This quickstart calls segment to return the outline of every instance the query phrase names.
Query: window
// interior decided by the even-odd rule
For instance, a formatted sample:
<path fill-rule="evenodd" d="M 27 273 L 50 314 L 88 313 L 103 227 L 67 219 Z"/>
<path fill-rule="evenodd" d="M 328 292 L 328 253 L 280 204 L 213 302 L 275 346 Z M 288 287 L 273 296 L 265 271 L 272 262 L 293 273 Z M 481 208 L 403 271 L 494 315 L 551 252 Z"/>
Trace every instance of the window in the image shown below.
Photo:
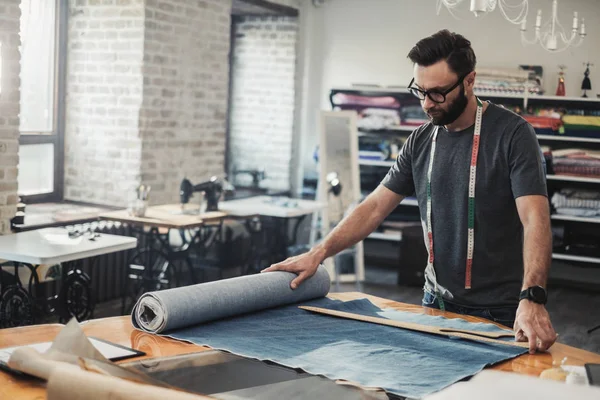
<path fill-rule="evenodd" d="M 64 80 L 65 30 L 66 21 L 63 16 L 67 0 L 21 0 L 21 10 L 20 33 L 21 42 L 20 131 L 18 193 L 26 202 L 49 201 L 62 201 L 64 106 Z"/>

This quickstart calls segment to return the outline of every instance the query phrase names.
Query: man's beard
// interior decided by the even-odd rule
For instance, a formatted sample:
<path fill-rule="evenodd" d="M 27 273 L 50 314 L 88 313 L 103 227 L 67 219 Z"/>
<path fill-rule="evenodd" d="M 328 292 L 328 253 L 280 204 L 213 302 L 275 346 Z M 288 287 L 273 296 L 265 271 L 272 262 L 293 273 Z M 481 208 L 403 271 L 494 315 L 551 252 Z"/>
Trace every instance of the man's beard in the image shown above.
<path fill-rule="evenodd" d="M 440 126 L 447 125 L 453 123 L 463 113 L 467 106 L 468 100 L 461 85 L 460 95 L 457 99 L 453 101 L 447 111 L 443 110 L 434 110 L 440 113 L 434 116 L 428 114 L 431 119 L 433 124 Z"/>

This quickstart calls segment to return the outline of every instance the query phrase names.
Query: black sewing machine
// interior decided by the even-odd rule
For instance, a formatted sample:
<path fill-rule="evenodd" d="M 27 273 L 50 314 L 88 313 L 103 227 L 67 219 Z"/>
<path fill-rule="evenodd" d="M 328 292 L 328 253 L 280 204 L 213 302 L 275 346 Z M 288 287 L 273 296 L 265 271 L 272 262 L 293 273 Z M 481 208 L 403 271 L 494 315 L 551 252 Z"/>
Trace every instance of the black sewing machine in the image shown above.
<path fill-rule="evenodd" d="M 246 174 L 250 175 L 252 178 L 252 184 L 251 188 L 255 189 L 259 189 L 260 182 L 266 178 L 266 174 L 264 168 L 252 169 L 240 169 L 234 168 L 233 175 Z"/>
<path fill-rule="evenodd" d="M 207 181 L 194 185 L 186 178 L 183 179 L 180 185 L 180 201 L 182 205 L 187 204 L 195 192 L 205 192 L 205 197 L 207 204 L 206 211 L 218 211 L 218 202 L 223 191 L 223 182 L 214 176 Z"/>

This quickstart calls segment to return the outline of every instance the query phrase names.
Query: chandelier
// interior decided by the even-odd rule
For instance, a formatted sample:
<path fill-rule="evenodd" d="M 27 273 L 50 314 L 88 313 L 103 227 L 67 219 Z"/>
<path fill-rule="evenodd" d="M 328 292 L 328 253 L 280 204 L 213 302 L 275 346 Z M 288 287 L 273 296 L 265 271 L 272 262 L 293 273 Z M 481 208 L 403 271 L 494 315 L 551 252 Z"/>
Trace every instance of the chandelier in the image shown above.
<path fill-rule="evenodd" d="M 533 40 L 528 40 L 526 36 L 527 29 L 525 20 L 522 21 L 521 28 L 521 37 L 523 44 L 527 44 L 532 45 L 538 43 L 546 50 L 550 52 L 561 52 L 572 46 L 576 47 L 581 45 L 586 34 L 584 18 L 581 19 L 581 24 L 579 24 L 578 13 L 574 12 L 571 32 L 569 35 L 557 19 L 558 0 L 553 0 L 552 9 L 552 18 L 542 25 L 542 9 L 538 10 L 535 25 L 535 35 Z"/>
<path fill-rule="evenodd" d="M 499 9 L 506 20 L 513 24 L 521 24 L 525 21 L 528 11 L 528 0 L 514 0 L 510 1 L 506 0 L 470 0 L 470 12 L 473 12 L 476 17 L 478 17 L 483 14 L 492 12 L 497 8 Z M 438 16 L 442 7 L 444 5 L 455 18 L 458 18 L 454 11 L 462 4 L 468 0 L 438 0 L 437 7 Z"/>

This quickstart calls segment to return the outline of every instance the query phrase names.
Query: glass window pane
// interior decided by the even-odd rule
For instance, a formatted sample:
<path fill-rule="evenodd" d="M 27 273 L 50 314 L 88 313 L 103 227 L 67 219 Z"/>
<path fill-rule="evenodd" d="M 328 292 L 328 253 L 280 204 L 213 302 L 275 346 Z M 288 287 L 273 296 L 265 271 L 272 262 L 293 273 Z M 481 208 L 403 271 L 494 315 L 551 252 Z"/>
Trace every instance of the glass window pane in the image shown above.
<path fill-rule="evenodd" d="M 22 133 L 52 133 L 54 124 L 55 65 L 56 27 L 56 0 L 21 0 L 21 30 L 20 34 L 21 40 L 21 96 L 20 129 Z"/>
<path fill-rule="evenodd" d="M 33 195 L 47 193 L 52 193 L 54 190 L 54 144 L 44 144 L 19 145 L 18 189 L 18 195 Z"/>

